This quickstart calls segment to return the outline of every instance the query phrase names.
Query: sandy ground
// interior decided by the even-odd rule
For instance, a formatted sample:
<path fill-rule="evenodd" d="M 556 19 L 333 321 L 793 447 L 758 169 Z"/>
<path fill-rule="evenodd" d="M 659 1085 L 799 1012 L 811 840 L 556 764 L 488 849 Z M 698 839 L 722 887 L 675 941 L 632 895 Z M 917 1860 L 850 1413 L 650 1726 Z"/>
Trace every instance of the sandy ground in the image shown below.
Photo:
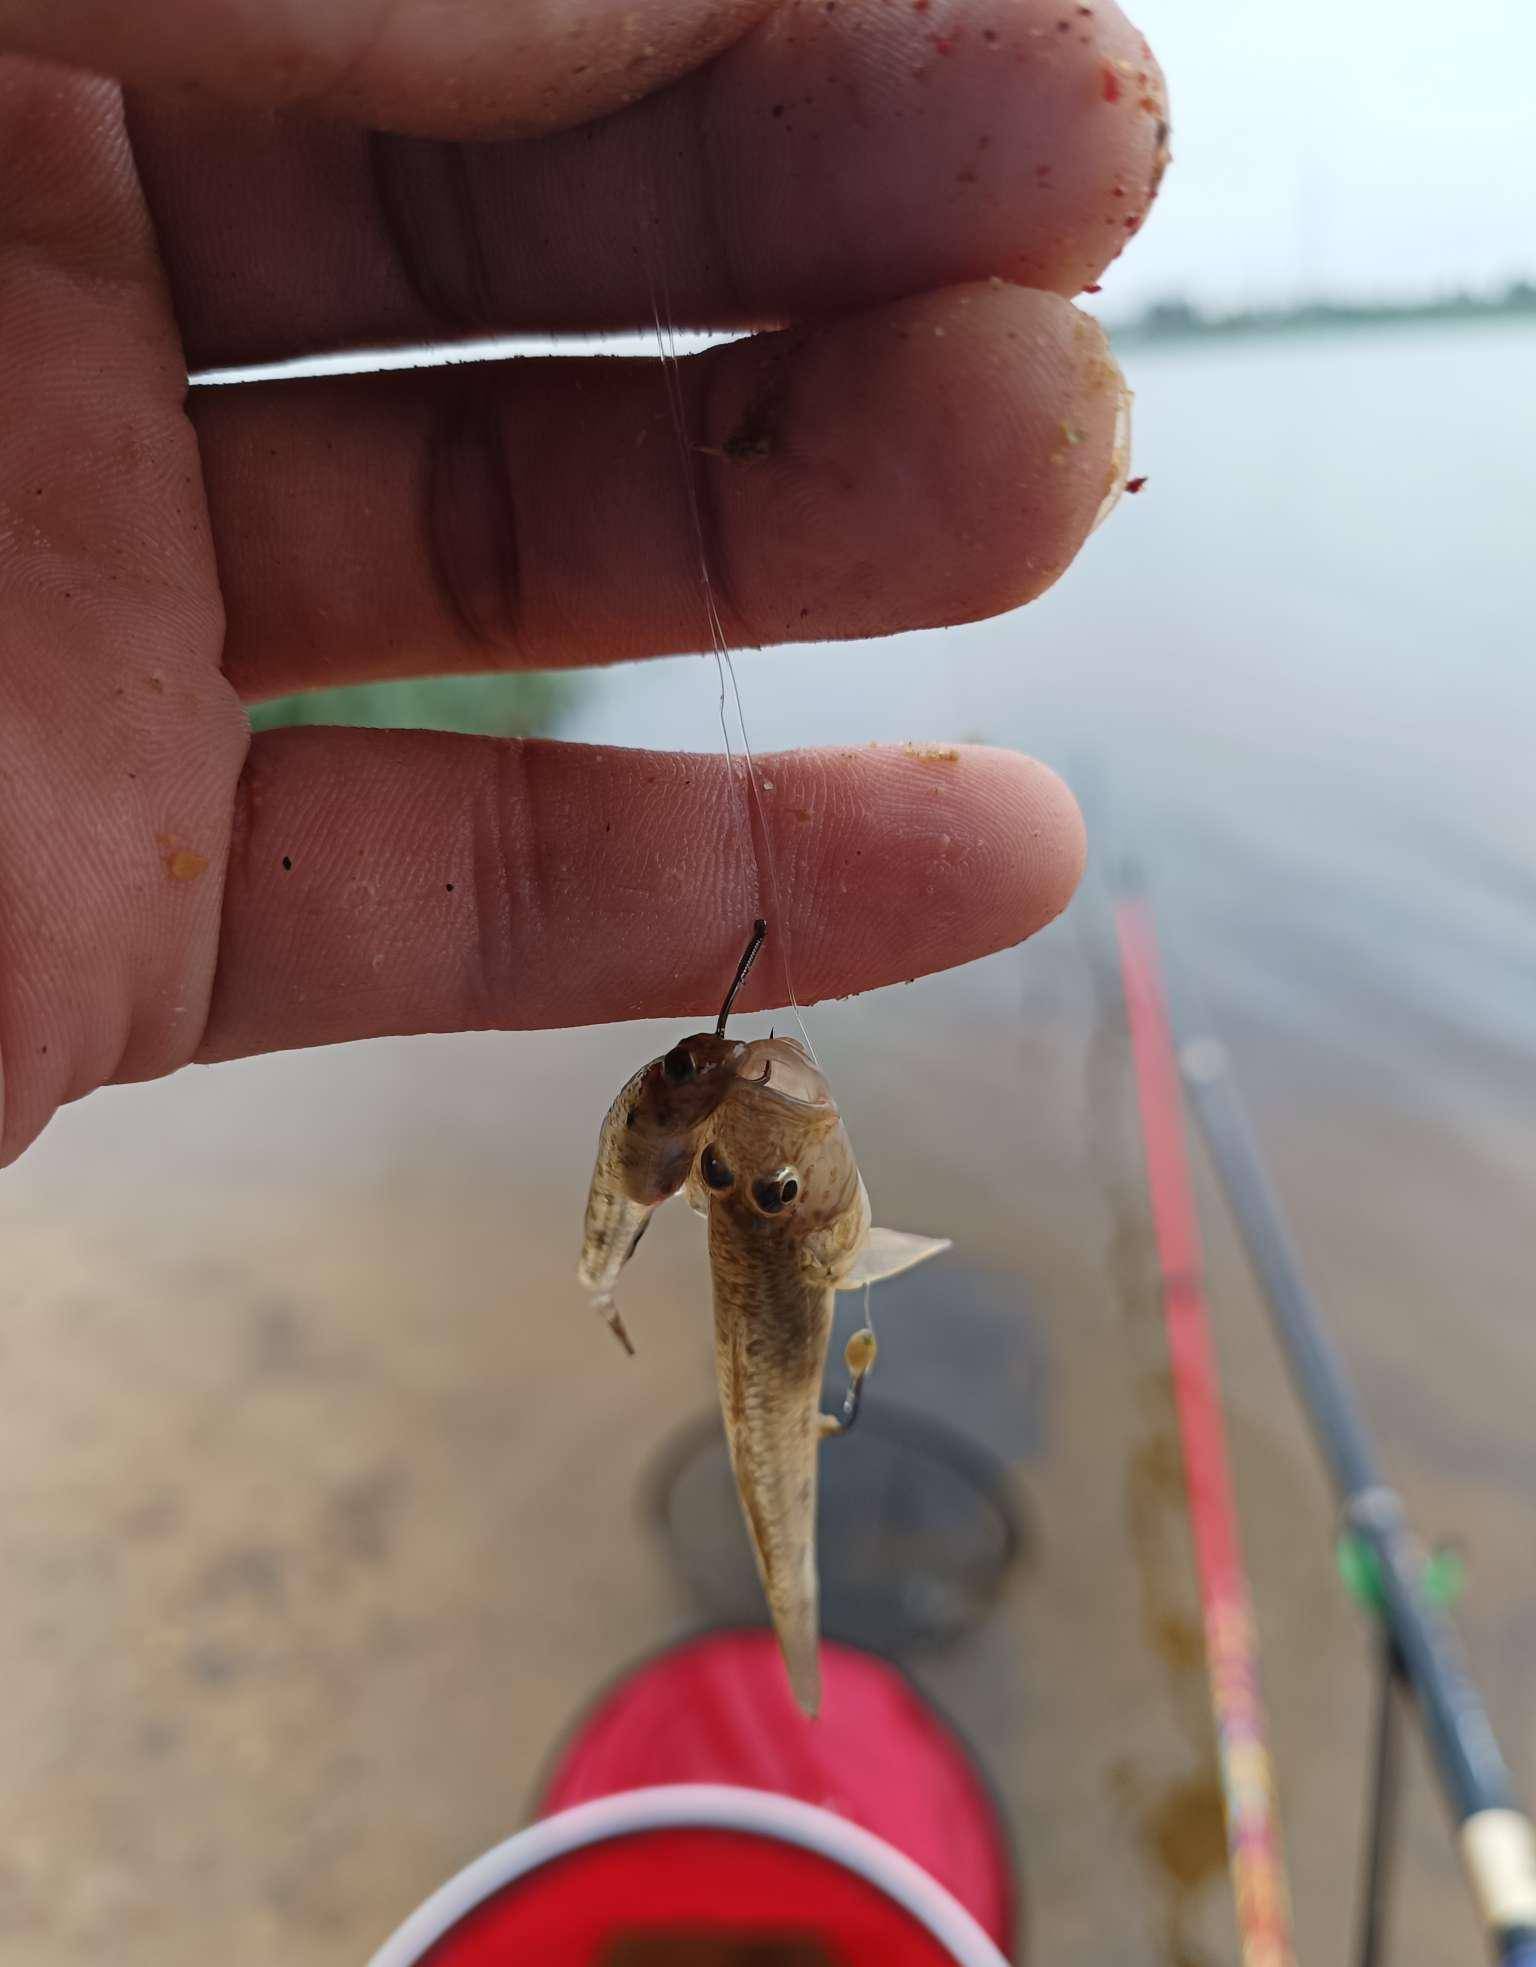
<path fill-rule="evenodd" d="M 636 1499 L 659 1450 L 712 1399 L 704 1268 L 696 1225 L 681 1207 L 652 1232 L 625 1303 L 641 1354 L 627 1363 L 582 1308 L 569 1277 L 594 1131 L 608 1097 L 663 1032 L 637 1029 L 549 1037 L 429 1040 L 253 1063 L 105 1095 L 72 1112 L 0 1186 L 0 1497 L 0 1966 L 353 1967 L 448 1873 L 524 1820 L 541 1764 L 584 1702 L 630 1659 L 697 1620 Z M 918 1672 L 982 1749 L 1014 1819 L 1026 1882 L 1029 1956 L 1043 1963 L 1206 1963 L 1233 1958 L 1195 1604 L 1119 1021 L 1081 932 L 1065 925 L 1026 953 L 814 1019 L 882 1218 L 955 1237 L 954 1265 L 1012 1296 L 1039 1383 L 1019 1391 L 1038 1418 L 1014 1467 L 1033 1542 L 992 1619 Z M 1318 1068 L 1311 1081 L 1254 1030 L 1229 1030 L 1287 1195 L 1394 1468 L 1427 1532 L 1459 1531 L 1473 1567 L 1463 1627 L 1511 1757 L 1530 1776 L 1536 1465 L 1528 1418 L 1536 1365 L 1519 1169 L 1506 1146 L 1427 1122 Z M 1352 1915 L 1368 1707 L 1367 1644 L 1333 1573 L 1329 1500 L 1228 1228 L 1205 1189 L 1243 1522 L 1260 1610 L 1303 1959 L 1343 1959 Z M 1402 1966 L 1476 1957 L 1477 1941 L 1437 1802 L 1414 1752 L 1393 1957 Z M 870 1396 L 921 1404 L 925 1388 L 887 1345 Z"/>

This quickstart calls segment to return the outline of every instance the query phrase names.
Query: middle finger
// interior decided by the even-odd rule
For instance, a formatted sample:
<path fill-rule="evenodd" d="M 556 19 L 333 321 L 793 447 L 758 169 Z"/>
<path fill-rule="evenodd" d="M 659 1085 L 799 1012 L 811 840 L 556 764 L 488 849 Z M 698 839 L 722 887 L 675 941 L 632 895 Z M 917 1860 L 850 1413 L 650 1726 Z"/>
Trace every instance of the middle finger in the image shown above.
<path fill-rule="evenodd" d="M 699 527 L 733 645 L 869 636 L 974 619 L 1028 601 L 1065 569 L 1125 468 L 1121 381 L 1098 326 L 1063 299 L 996 283 L 927 295 L 821 325 L 730 343 L 679 364 L 694 498 L 659 363 L 608 359 L 536 360 L 195 391 L 193 403 L 226 608 L 226 670 L 246 697 L 373 677 L 620 660 L 707 647 Z"/>

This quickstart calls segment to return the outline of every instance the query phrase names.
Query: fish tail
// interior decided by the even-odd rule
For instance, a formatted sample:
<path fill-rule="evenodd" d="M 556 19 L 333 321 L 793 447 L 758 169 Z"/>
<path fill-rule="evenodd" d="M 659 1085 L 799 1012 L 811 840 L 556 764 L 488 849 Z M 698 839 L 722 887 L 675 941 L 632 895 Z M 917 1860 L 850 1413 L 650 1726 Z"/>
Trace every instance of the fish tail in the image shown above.
<path fill-rule="evenodd" d="M 814 1498 L 811 1503 L 812 1517 L 810 1525 L 781 1521 L 764 1530 L 755 1511 L 749 1509 L 748 1521 L 771 1619 L 792 1693 L 805 1716 L 815 1719 L 820 1707 L 819 1593 L 814 1535 Z"/>
<path fill-rule="evenodd" d="M 798 1705 L 807 1718 L 815 1719 L 819 1713 L 821 1694 L 819 1619 L 814 1576 L 809 1591 L 799 1593 L 794 1604 L 782 1610 L 772 1607 L 775 1630 L 791 1690 Z"/>

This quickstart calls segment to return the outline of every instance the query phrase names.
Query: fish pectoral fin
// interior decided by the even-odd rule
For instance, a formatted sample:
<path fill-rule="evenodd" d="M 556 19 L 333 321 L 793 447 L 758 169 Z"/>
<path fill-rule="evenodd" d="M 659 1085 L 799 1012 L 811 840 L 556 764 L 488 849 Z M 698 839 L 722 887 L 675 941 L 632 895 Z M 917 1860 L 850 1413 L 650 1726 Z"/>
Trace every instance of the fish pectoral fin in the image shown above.
<path fill-rule="evenodd" d="M 898 1275 L 952 1248 L 952 1241 L 875 1227 L 871 1229 L 866 1243 L 848 1273 L 837 1281 L 836 1290 L 841 1291 L 860 1289 Z"/>

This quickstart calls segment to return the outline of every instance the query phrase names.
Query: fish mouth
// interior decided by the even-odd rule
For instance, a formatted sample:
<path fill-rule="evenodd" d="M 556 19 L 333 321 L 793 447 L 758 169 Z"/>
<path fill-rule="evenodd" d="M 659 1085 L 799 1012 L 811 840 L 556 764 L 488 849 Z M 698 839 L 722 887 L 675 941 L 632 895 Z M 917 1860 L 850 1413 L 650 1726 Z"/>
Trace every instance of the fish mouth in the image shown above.
<path fill-rule="evenodd" d="M 655 1123 L 667 1131 L 691 1130 L 704 1124 L 714 1115 L 737 1083 L 748 1048 L 745 1043 L 729 1042 L 724 1056 L 705 1057 L 691 1078 L 675 1083 L 668 1081 L 657 1066 L 653 1087 Z M 718 1054 L 722 1043 L 710 1035 L 681 1041 L 674 1051 L 689 1047 L 707 1047 Z"/>
<path fill-rule="evenodd" d="M 743 1083 L 744 1087 L 754 1098 L 771 1102 L 782 1110 L 797 1116 L 824 1116 L 830 1123 L 837 1119 L 837 1111 L 829 1101 L 803 1099 L 791 1092 L 783 1090 L 773 1084 L 771 1078 L 766 1075 L 762 1078 L 747 1079 Z"/>
<path fill-rule="evenodd" d="M 769 1091 L 787 1100 L 796 1110 L 821 1109 L 836 1110 L 824 1077 L 801 1043 L 787 1035 L 751 1042 L 741 1069 L 742 1084 L 754 1091 Z"/>

